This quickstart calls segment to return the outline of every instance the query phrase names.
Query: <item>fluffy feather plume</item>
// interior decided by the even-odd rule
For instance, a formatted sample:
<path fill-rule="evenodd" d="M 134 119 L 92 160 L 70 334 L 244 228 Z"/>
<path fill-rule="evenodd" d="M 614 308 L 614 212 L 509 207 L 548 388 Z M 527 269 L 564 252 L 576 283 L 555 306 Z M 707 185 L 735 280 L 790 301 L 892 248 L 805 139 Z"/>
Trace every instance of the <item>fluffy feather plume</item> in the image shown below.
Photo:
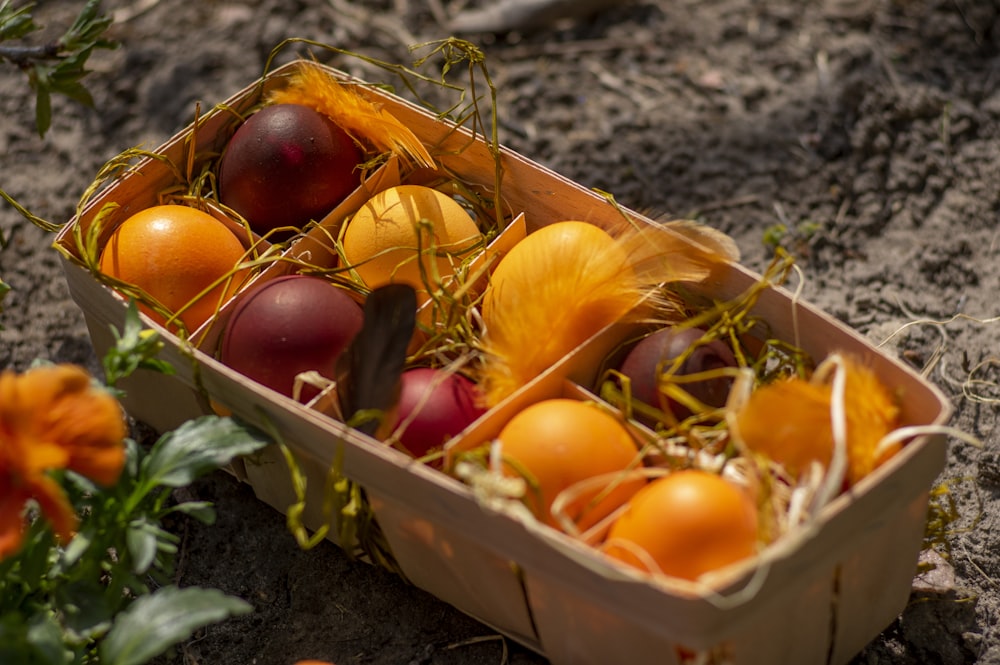
<path fill-rule="evenodd" d="M 800 474 L 814 461 L 831 468 L 837 445 L 833 421 L 837 412 L 832 405 L 837 398 L 831 376 L 836 370 L 845 373 L 842 400 L 843 427 L 845 432 L 844 449 L 847 458 L 846 481 L 852 486 L 898 451 L 902 445 L 898 443 L 882 448 L 880 441 L 898 426 L 899 409 L 894 395 L 879 379 L 873 370 L 861 361 L 848 355 L 833 354 L 821 364 L 811 379 L 792 378 L 765 385 L 755 390 L 736 413 L 735 430 L 740 441 L 748 448 L 784 465 L 792 474 Z"/>
<path fill-rule="evenodd" d="M 360 142 L 369 142 L 381 151 L 391 151 L 407 161 L 426 167 L 434 167 L 433 158 L 414 133 L 384 108 L 365 97 L 359 86 L 344 85 L 319 66 L 304 64 L 284 88 L 273 91 L 266 101 L 273 104 L 286 103 L 306 105 L 325 115 Z"/>
<path fill-rule="evenodd" d="M 738 254 L 730 238 L 689 222 L 672 222 L 660 227 L 631 229 L 615 237 L 595 225 L 584 222 L 570 221 L 549 225 L 527 236 L 501 260 L 491 278 L 491 285 L 483 300 L 482 313 L 486 331 L 483 342 L 484 360 L 479 378 L 488 407 L 497 404 L 606 326 L 625 317 L 645 315 L 637 306 L 650 291 L 663 283 L 704 280 L 717 266 L 736 260 Z"/>

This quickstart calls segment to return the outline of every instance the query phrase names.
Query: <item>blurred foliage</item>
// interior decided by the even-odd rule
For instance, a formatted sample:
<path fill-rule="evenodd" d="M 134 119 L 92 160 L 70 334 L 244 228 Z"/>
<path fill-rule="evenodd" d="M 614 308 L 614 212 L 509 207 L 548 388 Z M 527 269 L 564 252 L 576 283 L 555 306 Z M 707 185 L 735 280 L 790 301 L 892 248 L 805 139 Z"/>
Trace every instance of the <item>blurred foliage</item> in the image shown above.
<path fill-rule="evenodd" d="M 210 624 L 253 611 L 250 603 L 212 588 L 176 586 L 176 564 L 183 545 L 182 538 L 168 530 L 172 516 L 185 516 L 207 524 L 214 523 L 216 513 L 210 502 L 184 499 L 174 492 L 229 464 L 236 457 L 255 453 L 270 442 L 259 432 L 231 418 L 207 415 L 189 421 L 160 437 L 148 447 L 129 437 L 123 441 L 124 461 L 116 483 L 107 487 L 70 468 L 49 468 L 46 478 L 61 487 L 80 523 L 68 543 L 59 541 L 44 504 L 34 495 L 25 500 L 19 470 L 8 464 L 12 451 L 22 451 L 11 441 L 19 432 L 0 428 L 0 504 L 8 533 L 22 521 L 20 543 L 16 550 L 0 558 L 0 662 L 4 665 L 141 665 L 170 650 Z M 139 368 L 170 373 L 173 369 L 155 357 L 161 346 L 155 332 L 143 330 L 134 302 L 129 308 L 122 332 L 115 331 L 116 342 L 104 364 L 115 371 L 106 386 L 94 381 L 95 389 L 114 389 L 113 394 L 123 394 L 113 386 Z M 23 419 L 39 416 L 27 409 L 18 415 Z"/>
<path fill-rule="evenodd" d="M 88 0 L 73 22 L 59 38 L 42 44 L 30 44 L 30 37 L 42 29 L 35 21 L 32 13 L 36 3 L 28 3 L 20 7 L 13 7 L 11 0 L 0 0 L 0 60 L 14 65 L 25 73 L 36 96 L 36 128 L 42 137 L 51 126 L 52 114 L 51 94 L 61 94 L 87 106 L 93 106 L 93 98 L 81 81 L 90 72 L 86 68 L 87 60 L 95 49 L 115 49 L 119 44 L 103 36 L 114 20 L 110 17 L 101 13 L 100 0 Z"/>

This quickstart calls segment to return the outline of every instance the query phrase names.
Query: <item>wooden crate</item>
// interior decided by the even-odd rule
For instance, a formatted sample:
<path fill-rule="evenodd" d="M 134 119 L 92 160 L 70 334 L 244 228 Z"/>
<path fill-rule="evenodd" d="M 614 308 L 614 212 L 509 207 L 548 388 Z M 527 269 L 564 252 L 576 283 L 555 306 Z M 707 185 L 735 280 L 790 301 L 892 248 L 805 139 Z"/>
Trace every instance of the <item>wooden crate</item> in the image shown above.
<path fill-rule="evenodd" d="M 331 464 L 363 487 L 400 570 L 412 582 L 560 664 L 682 662 L 691 651 L 709 654 L 719 663 L 845 663 L 897 616 L 906 602 L 922 540 L 929 489 L 945 462 L 942 436 L 919 436 L 881 467 L 827 506 L 813 525 L 784 536 L 755 559 L 730 568 L 715 593 L 682 581 L 656 580 L 609 564 L 598 554 L 564 534 L 479 503 L 466 485 L 364 436 L 316 410 L 260 386 L 217 361 L 209 351 L 221 321 L 211 322 L 191 338 L 204 346 L 196 349 L 147 319 L 167 343 L 162 356 L 178 370 L 172 377 L 140 371 L 126 383 L 125 407 L 137 418 L 165 431 L 220 404 L 254 424 L 274 427 L 296 458 L 312 489 L 304 523 L 316 530 L 325 520 L 316 507 Z M 949 419 L 952 408 L 940 392 L 900 362 L 882 353 L 851 329 L 778 287 L 764 290 L 753 312 L 767 321 L 777 337 L 796 341 L 816 359 L 838 350 L 863 356 L 889 388 L 901 394 L 903 425 L 940 425 Z M 504 199 L 515 220 L 494 245 L 501 252 L 524 234 L 563 218 L 614 223 L 623 213 L 607 199 L 511 151 L 502 150 Z M 480 139 L 393 95 L 372 93 L 438 155 L 442 165 L 472 185 L 492 188 L 495 170 L 490 152 Z M 464 436 L 486 440 L 515 412 L 531 402 L 565 393 L 567 381 L 592 382 L 594 361 L 620 342 L 625 331 L 613 325 L 477 422 Z M 157 202 L 157 194 L 172 182 L 169 168 L 148 158 L 112 183 L 62 233 L 57 242 L 74 254 L 73 228 L 87 228 L 105 201 L 121 204 L 120 220 Z M 96 351 L 102 355 L 112 342 L 109 326 L 122 327 L 126 303 L 72 259 L 63 264 L 72 296 L 83 310 Z M 283 456 L 274 448 L 234 466 L 234 472 L 268 504 L 284 512 L 295 497 Z M 175 164 L 183 163 L 189 150 L 219 150 L 234 127 L 233 115 L 219 107 L 156 150 Z M 735 263 L 697 288 L 702 294 L 723 300 L 734 298 L 760 280 L 760 276 Z M 299 64 L 289 63 L 228 99 L 224 106 L 245 111 Z M 376 190 L 401 178 L 390 162 L 367 186 Z M 323 252 L 322 238 L 310 233 L 289 251 Z M 628 210 L 637 221 L 654 223 Z"/>

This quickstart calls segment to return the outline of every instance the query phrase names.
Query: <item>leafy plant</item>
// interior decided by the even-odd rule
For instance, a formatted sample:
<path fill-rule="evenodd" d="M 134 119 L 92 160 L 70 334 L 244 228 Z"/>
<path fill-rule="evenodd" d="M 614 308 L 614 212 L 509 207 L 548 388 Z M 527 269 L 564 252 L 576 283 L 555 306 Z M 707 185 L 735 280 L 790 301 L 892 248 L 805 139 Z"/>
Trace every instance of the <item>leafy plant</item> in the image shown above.
<path fill-rule="evenodd" d="M 792 228 L 784 222 L 775 223 L 764 230 L 762 241 L 764 245 L 774 251 L 783 249 L 793 254 L 808 255 L 809 245 L 813 239 L 822 229 L 821 224 L 811 220 L 802 220 Z"/>
<path fill-rule="evenodd" d="M 116 343 L 106 353 L 102 362 L 106 381 L 109 386 L 115 386 L 120 379 L 128 376 L 140 368 L 155 371 L 167 375 L 173 374 L 175 370 L 170 364 L 155 357 L 164 346 L 158 334 L 149 329 L 143 329 L 139 318 L 137 304 L 133 300 L 129 302 L 129 307 L 121 333 L 112 326 L 111 331 Z"/>
<path fill-rule="evenodd" d="M 36 128 L 42 137 L 51 125 L 51 94 L 61 94 L 87 106 L 93 106 L 92 95 L 80 81 L 90 72 L 86 68 L 87 61 L 95 49 L 117 49 L 117 43 L 103 36 L 114 20 L 100 12 L 100 0 L 88 0 L 74 21 L 59 38 L 43 44 L 24 43 L 28 37 L 41 29 L 32 16 L 35 3 L 28 3 L 20 7 L 13 7 L 11 0 L 1 0 L 0 5 L 0 60 L 15 65 L 25 73 L 36 96 Z"/>
<path fill-rule="evenodd" d="M 159 438 L 147 451 L 130 437 L 124 440 L 124 461 L 116 482 L 106 486 L 68 467 L 49 472 L 46 476 L 58 482 L 80 520 L 70 540 L 60 537 L 45 501 L 29 501 L 20 545 L 14 553 L 0 560 L 0 663 L 54 665 L 139 665 L 162 653 L 204 625 L 251 611 L 249 603 L 211 588 L 179 588 L 171 581 L 180 538 L 163 528 L 164 519 L 177 512 L 211 525 L 216 517 L 211 504 L 201 501 L 174 502 L 171 492 L 229 463 L 234 457 L 252 453 L 267 444 L 265 437 L 230 418 L 204 415 Z M 117 344 L 107 356 L 116 357 L 114 381 L 124 377 L 135 367 L 160 368 L 150 361 L 159 340 L 139 327 L 138 311 L 132 306 Z M 18 434 L 0 431 L 0 453 L 8 454 L 17 445 L 8 438 Z M 15 472 L 0 454 L 0 481 Z M 0 483 L 0 504 L 5 502 L 14 488 Z"/>

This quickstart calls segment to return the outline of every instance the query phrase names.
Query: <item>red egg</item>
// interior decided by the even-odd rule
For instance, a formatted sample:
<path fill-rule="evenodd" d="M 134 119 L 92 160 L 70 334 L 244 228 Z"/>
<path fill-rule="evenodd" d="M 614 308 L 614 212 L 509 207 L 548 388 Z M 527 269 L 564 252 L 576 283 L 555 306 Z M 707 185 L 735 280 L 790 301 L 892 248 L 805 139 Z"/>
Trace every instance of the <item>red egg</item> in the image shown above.
<path fill-rule="evenodd" d="M 413 416 L 400 435 L 400 444 L 412 455 L 419 458 L 442 448 L 445 442 L 477 419 L 486 410 L 477 405 L 477 387 L 475 383 L 462 375 L 431 368 L 414 368 L 404 372 L 401 377 L 401 391 L 398 405 L 397 426 Z"/>
<path fill-rule="evenodd" d="M 682 419 L 692 415 L 688 409 L 662 394 L 659 389 L 659 377 L 664 370 L 669 370 L 673 361 L 704 336 L 705 331 L 697 328 L 678 329 L 670 327 L 661 329 L 642 339 L 629 353 L 620 367 L 620 371 L 629 378 L 633 397 L 637 401 L 672 412 L 675 417 Z M 727 367 L 735 367 L 737 363 L 731 349 L 718 339 L 696 348 L 676 371 L 675 375 L 689 375 Z M 681 384 L 680 387 L 708 406 L 721 407 L 726 402 L 732 381 L 728 376 Z"/>
<path fill-rule="evenodd" d="M 219 169 L 219 194 L 221 202 L 235 210 L 247 220 L 253 230 L 262 235 L 278 227 L 300 228 L 310 221 L 321 219 L 360 184 L 359 163 L 363 161 L 362 153 L 347 133 L 326 116 L 306 106 L 295 104 L 276 104 L 265 107 L 251 116 L 237 129 L 224 152 Z"/>
<path fill-rule="evenodd" d="M 268 281 L 253 288 L 241 297 L 232 314 L 223 333 L 220 356 L 222 362 L 259 383 L 291 397 L 296 375 L 313 369 L 328 378 L 333 378 L 337 360 L 362 327 L 363 310 L 345 291 L 318 277 L 299 275 L 287 275 Z M 304 402 L 318 394 L 318 390 L 308 387 L 300 397 Z"/>

